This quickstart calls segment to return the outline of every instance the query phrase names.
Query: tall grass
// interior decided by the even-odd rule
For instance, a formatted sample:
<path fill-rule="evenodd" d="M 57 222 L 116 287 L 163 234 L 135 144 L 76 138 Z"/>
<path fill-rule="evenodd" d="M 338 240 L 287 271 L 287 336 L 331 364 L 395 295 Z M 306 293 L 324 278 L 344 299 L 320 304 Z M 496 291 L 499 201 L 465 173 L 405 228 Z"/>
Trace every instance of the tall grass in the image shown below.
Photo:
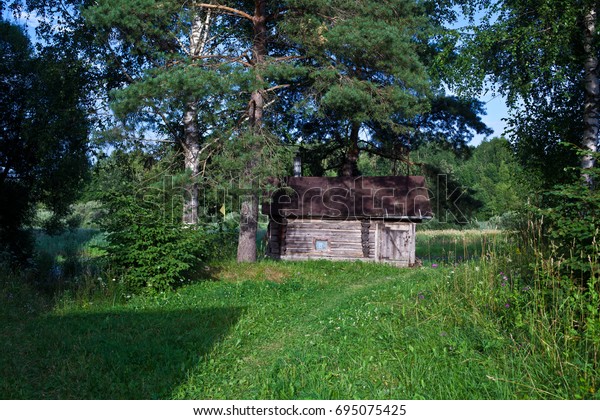
<path fill-rule="evenodd" d="M 597 275 L 584 285 L 564 274 L 562 257 L 542 248 L 541 227 L 532 223 L 524 239 L 498 232 L 420 232 L 417 241 L 422 250 L 430 249 L 421 268 L 403 269 L 375 264 L 314 261 L 291 263 L 268 261 L 241 265 L 229 260 L 209 265 L 196 281 L 170 292 L 127 297 L 102 267 L 100 273 L 82 273 L 77 287 L 61 286 L 51 297 L 34 282 L 21 282 L 25 273 L 0 271 L 0 343 L 0 398 L 89 398 L 364 399 L 524 399 L 599 398 L 600 317 Z M 90 237 L 72 247 L 85 267 L 95 260 L 87 260 Z M 71 258 L 56 246 L 53 264 Z M 590 254 L 589 261 L 597 271 L 598 257 Z"/>
<path fill-rule="evenodd" d="M 62 301 L 73 301 L 84 303 L 104 299 L 114 301 L 122 300 L 126 297 L 125 288 L 121 280 L 114 274 L 112 269 L 101 258 L 104 254 L 102 248 L 106 243 L 106 235 L 102 232 L 95 229 L 78 229 L 65 232 L 59 235 L 50 235 L 38 230 L 34 232 L 36 244 L 31 266 L 21 275 L 29 285 L 55 299 Z"/>
<path fill-rule="evenodd" d="M 444 306 L 465 309 L 474 317 L 497 317 L 501 330 L 510 340 L 510 345 L 532 363 L 523 365 L 524 373 L 519 385 L 529 387 L 539 395 L 554 398 L 600 398 L 600 368 L 598 361 L 600 346 L 600 256 L 600 247 L 596 242 L 593 254 L 577 256 L 583 261 L 588 261 L 591 276 L 583 283 L 580 272 L 565 270 L 565 259 L 574 257 L 557 254 L 557 247 L 546 245 L 542 220 L 529 220 L 525 230 L 511 234 L 492 232 L 469 236 L 463 232 L 454 233 L 438 232 L 419 233 L 425 244 L 433 242 L 437 248 L 436 252 L 447 257 L 432 259 L 434 265 L 440 262 L 451 268 L 450 281 L 440 284 L 438 292 L 448 300 Z M 490 376 L 495 381 L 515 381 L 507 378 Z M 459 264 L 461 252 L 467 262 Z"/>
<path fill-rule="evenodd" d="M 416 253 L 417 257 L 424 263 L 444 263 L 455 264 L 470 260 L 483 258 L 490 250 L 499 251 L 499 247 L 506 245 L 508 238 L 507 233 L 499 230 L 462 230 L 446 229 L 437 231 L 431 230 L 425 230 L 417 232 Z"/>
<path fill-rule="evenodd" d="M 527 324 L 527 332 L 539 351 L 543 351 L 556 368 L 559 375 L 564 377 L 566 371 L 575 372 L 578 391 L 575 396 L 582 398 L 600 396 L 600 368 L 598 357 L 600 349 L 600 246 L 594 237 L 591 254 L 587 255 L 566 255 L 559 253 L 559 247 L 544 239 L 544 219 L 528 219 L 526 229 L 521 230 L 522 261 L 528 263 L 524 268 L 522 277 L 529 280 L 525 287 L 531 287 L 534 292 L 530 301 L 530 307 L 527 313 L 530 317 Z M 576 259 L 588 266 L 589 270 L 574 270 L 572 263 Z"/>

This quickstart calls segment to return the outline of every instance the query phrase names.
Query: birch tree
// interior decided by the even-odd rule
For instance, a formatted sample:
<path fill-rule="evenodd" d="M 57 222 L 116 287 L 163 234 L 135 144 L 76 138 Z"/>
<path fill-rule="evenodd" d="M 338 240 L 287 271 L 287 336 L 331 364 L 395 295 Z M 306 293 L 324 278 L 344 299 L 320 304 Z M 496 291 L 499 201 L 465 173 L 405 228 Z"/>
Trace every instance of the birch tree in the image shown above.
<path fill-rule="evenodd" d="M 600 126 L 600 84 L 598 70 L 599 63 L 598 58 L 597 29 L 598 21 L 597 17 L 598 11 L 598 2 L 589 2 L 583 5 L 583 28 L 584 72 L 584 99 L 583 120 L 584 126 L 582 147 L 591 153 L 583 156 L 581 162 L 581 166 L 584 171 L 583 175 L 585 182 L 592 188 L 594 181 L 589 173 L 585 171 L 595 167 L 595 160 L 594 155 L 598 150 L 598 137 Z"/>
<path fill-rule="evenodd" d="M 476 0 L 459 1 L 473 17 L 477 10 L 485 12 L 484 22 L 470 28 L 464 40 L 466 60 L 462 75 L 469 77 L 479 86 L 486 79 L 497 86 L 498 91 L 506 96 L 512 110 L 508 121 L 510 133 L 523 161 L 527 166 L 537 168 L 548 186 L 565 180 L 561 170 L 574 164 L 577 155 L 560 146 L 561 142 L 573 143 L 584 152 L 579 162 L 585 182 L 591 186 L 593 182 L 586 170 L 596 165 L 593 155 L 598 148 L 599 113 L 598 44 L 597 21 L 598 2 L 594 0 L 507 0 L 496 2 Z"/>
<path fill-rule="evenodd" d="M 198 102 L 200 99 L 191 94 L 188 98 L 185 104 L 184 114 L 182 119 L 184 132 L 182 141 L 182 145 L 184 152 L 184 166 L 190 175 L 190 181 L 186 186 L 186 191 L 183 210 L 183 224 L 194 225 L 198 223 L 198 209 L 200 204 L 198 197 L 198 185 L 200 173 L 201 136 L 198 121 Z M 204 15 L 196 14 L 192 15 L 191 20 L 191 27 L 189 41 L 189 46 L 187 52 L 190 57 L 200 57 L 206 54 L 206 50 L 209 36 L 212 18 L 212 14 L 209 9 Z"/>

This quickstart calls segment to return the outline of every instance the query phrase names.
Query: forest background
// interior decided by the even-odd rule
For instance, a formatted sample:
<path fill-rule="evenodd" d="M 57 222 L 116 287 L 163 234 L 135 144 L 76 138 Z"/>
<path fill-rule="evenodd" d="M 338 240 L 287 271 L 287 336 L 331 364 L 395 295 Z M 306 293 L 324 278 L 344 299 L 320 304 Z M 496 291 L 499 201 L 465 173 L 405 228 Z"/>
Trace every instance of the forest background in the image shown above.
<path fill-rule="evenodd" d="M 422 248 L 418 251 L 427 269 L 464 270 L 464 276 L 447 291 L 428 270 L 431 287 L 447 297 L 440 306 L 472 301 L 485 306 L 485 325 L 492 333 L 483 342 L 461 335 L 468 355 L 494 350 L 496 344 L 517 336 L 515 356 L 524 365 L 520 378 L 507 379 L 500 396 L 592 397 L 598 396 L 599 302 L 597 153 L 600 97 L 596 0 L 533 0 L 362 1 L 320 0 L 189 2 L 168 0 L 17 0 L 0 2 L 3 19 L 0 23 L 0 135 L 0 246 L 6 326 L 1 333 L 16 341 L 15 331 L 46 325 L 37 314 L 86 309 L 95 302 L 125 311 L 133 298 L 143 307 L 155 299 L 205 287 L 205 280 L 224 278 L 214 266 L 226 273 L 264 269 L 262 241 L 266 220 L 259 213 L 259 202 L 275 181 L 291 174 L 295 155 L 302 159 L 304 176 L 425 175 L 436 218 L 419 226 Z M 491 90 L 507 103 L 506 131 L 496 138 L 484 123 L 485 104 L 478 99 Z M 297 268 L 307 283 L 301 287 L 283 262 L 266 281 L 290 280 L 289 298 L 330 269 L 309 264 Z M 541 348 L 544 375 L 534 377 L 525 360 Z M 80 234 L 77 244 L 68 249 L 49 245 Z M 449 243 L 441 232 L 437 244 L 427 239 L 430 230 L 452 231 Z M 223 317 L 223 325 L 237 325 L 241 311 Z M 17 364 L 31 360 L 5 359 L 7 375 Z M 482 242 L 467 240 L 469 230 L 478 231 Z M 351 263 L 347 269 L 367 272 L 372 269 Z M 408 289 L 420 301 L 430 294 Z M 397 275 L 372 273 L 383 282 Z M 326 287 L 347 290 L 337 279 Z M 65 390 L 56 384 L 47 384 L 57 395 Z M 13 314 L 28 314 L 20 324 Z M 432 397 L 453 397 L 442 390 Z M 37 21 L 34 29 L 19 23 Z M 472 147 L 474 137 L 487 139 Z M 207 308 L 206 316 L 222 317 Z M 308 372 L 310 384 L 320 382 Z"/>

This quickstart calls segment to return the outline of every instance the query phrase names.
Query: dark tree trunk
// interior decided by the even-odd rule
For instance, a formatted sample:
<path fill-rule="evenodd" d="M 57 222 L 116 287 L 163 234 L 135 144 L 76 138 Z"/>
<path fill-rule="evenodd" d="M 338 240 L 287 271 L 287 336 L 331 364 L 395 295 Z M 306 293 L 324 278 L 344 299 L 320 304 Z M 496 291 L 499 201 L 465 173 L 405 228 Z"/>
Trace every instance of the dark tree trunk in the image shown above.
<path fill-rule="evenodd" d="M 238 243 L 237 262 L 256 262 L 257 255 L 256 242 L 258 223 L 258 185 L 252 183 L 250 193 L 242 197 L 240 212 L 240 229 Z M 252 58 L 257 79 L 260 85 L 262 81 L 261 74 L 261 68 L 268 53 L 267 48 L 267 25 L 266 0 L 255 0 L 255 11 L 252 19 L 254 35 L 254 41 Z M 248 117 L 251 131 L 254 137 L 252 142 L 253 148 L 257 149 L 256 138 L 261 134 L 263 123 L 264 97 L 265 91 L 257 90 L 252 92 L 248 110 Z M 255 169 L 258 164 L 258 160 L 250 159 L 243 174 L 245 180 L 253 179 Z"/>
<path fill-rule="evenodd" d="M 252 262 L 256 261 L 257 253 L 256 241 L 258 224 L 258 195 L 252 192 L 252 193 L 242 198 L 240 213 L 240 225 L 238 242 L 237 259 L 238 262 Z"/>
<path fill-rule="evenodd" d="M 594 41 L 597 35 L 597 11 L 595 5 L 588 10 L 584 19 L 584 47 L 586 55 L 584 64 L 585 78 L 584 128 L 583 139 L 582 145 L 585 150 L 593 153 L 597 152 L 598 135 L 600 126 L 599 111 L 599 107 L 600 85 L 598 75 L 598 57 L 596 53 Z M 593 154 L 582 156 L 581 165 L 582 169 L 588 169 L 595 166 L 595 160 Z M 591 189 L 593 186 L 593 180 L 589 174 L 583 174 L 584 180 Z"/>
<path fill-rule="evenodd" d="M 358 168 L 359 147 L 358 147 L 360 124 L 353 121 L 351 128 L 349 146 L 347 150 L 344 164 L 342 168 L 342 176 L 356 176 L 360 175 Z"/>

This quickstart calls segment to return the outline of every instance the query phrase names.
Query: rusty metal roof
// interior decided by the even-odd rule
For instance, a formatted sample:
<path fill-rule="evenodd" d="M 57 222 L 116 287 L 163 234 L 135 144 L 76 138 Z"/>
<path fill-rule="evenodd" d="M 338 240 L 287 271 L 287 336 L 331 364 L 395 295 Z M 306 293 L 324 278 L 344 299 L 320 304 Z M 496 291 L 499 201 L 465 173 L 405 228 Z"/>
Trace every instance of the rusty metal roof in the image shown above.
<path fill-rule="evenodd" d="M 270 195 L 270 200 L 265 200 L 262 207 L 262 213 L 275 218 L 287 217 L 291 218 L 356 219 L 373 218 L 420 221 L 433 217 L 428 191 L 425 185 L 425 178 L 421 176 L 388 176 L 386 177 L 289 177 L 282 187 Z"/>

